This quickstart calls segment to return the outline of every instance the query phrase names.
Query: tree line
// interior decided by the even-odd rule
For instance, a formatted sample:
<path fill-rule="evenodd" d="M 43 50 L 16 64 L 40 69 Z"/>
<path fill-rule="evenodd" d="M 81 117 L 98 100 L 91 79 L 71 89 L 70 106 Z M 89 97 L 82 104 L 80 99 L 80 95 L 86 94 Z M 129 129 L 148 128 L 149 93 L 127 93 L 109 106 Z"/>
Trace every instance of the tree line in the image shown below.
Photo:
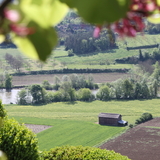
<path fill-rule="evenodd" d="M 70 101 L 87 101 L 100 100 L 104 101 L 113 100 L 126 100 L 143 99 L 147 99 L 156 98 L 158 95 L 158 91 L 160 80 L 160 69 L 158 61 L 157 63 L 156 61 L 155 68 L 152 74 L 150 76 L 147 72 L 140 74 L 142 71 L 139 67 L 136 71 L 132 70 L 128 77 L 122 79 L 118 79 L 117 81 L 98 85 L 93 83 L 93 79 L 94 78 L 90 77 L 86 81 L 82 74 L 79 78 L 75 73 L 75 75 L 67 76 L 68 75 L 63 76 L 62 81 L 57 77 L 55 77 L 55 82 L 54 89 L 58 89 L 57 90 L 56 92 L 45 90 L 50 88 L 50 85 L 48 81 L 44 81 L 42 85 L 36 85 L 36 84 L 28 87 L 28 90 L 22 89 L 18 94 L 18 104 L 26 104 L 30 103 L 35 104 L 42 104 L 55 102 Z M 92 93 L 93 92 L 89 89 L 98 89 L 98 87 L 100 87 L 96 95 Z M 32 99 L 26 99 L 30 97 L 28 96 L 29 94 Z"/>

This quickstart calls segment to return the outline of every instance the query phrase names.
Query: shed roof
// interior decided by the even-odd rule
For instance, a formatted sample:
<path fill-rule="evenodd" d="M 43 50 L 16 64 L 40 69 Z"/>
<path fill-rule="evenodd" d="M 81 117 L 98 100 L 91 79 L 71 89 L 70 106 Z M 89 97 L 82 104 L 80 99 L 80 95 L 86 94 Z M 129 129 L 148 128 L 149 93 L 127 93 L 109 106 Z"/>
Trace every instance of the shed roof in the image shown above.
<path fill-rule="evenodd" d="M 119 114 L 109 113 L 100 113 L 98 117 L 109 118 L 120 118 L 118 117 L 122 115 Z"/>

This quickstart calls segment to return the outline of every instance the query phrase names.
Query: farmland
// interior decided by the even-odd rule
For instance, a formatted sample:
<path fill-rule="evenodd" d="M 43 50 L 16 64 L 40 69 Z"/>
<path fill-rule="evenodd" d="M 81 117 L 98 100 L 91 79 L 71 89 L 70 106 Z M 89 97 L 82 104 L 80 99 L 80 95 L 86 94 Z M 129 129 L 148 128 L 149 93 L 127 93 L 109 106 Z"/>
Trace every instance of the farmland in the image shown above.
<path fill-rule="evenodd" d="M 17 76 L 13 76 L 13 85 L 17 86 L 18 84 L 18 86 L 25 85 L 37 84 L 41 84 L 44 80 L 48 80 L 52 85 L 54 82 L 54 77 L 57 76 L 58 76 L 61 80 L 64 75 L 68 75 L 68 76 L 72 74 L 46 74 L 44 75 L 33 75 Z M 83 76 L 84 74 L 87 80 L 88 75 L 91 75 L 93 78 L 95 83 L 102 83 L 111 82 L 123 77 L 125 77 L 128 75 L 125 73 L 100 73 L 90 74 L 84 73 Z"/>
<path fill-rule="evenodd" d="M 142 160 L 146 159 L 159 160 L 160 154 L 159 150 L 160 144 L 160 118 L 156 118 L 152 120 L 143 124 L 141 124 L 132 129 L 128 131 L 124 134 L 112 140 L 107 143 L 104 144 L 100 147 L 103 149 L 105 148 L 110 150 L 114 150 L 117 152 L 127 156 L 133 160 Z"/>
<path fill-rule="evenodd" d="M 40 149 L 44 150 L 45 149 L 49 149 L 56 146 L 61 146 L 66 144 L 73 145 L 96 146 L 120 134 L 125 131 L 128 127 L 121 127 L 101 126 L 95 123 L 99 120 L 97 117 L 100 112 L 117 113 L 122 114 L 124 120 L 128 120 L 129 124 L 133 124 L 137 118 L 141 116 L 142 113 L 147 112 L 151 113 L 155 117 L 159 117 L 159 99 L 153 99 L 155 100 L 137 101 L 139 100 L 131 101 L 112 101 L 104 102 L 100 101 L 86 102 L 82 102 L 66 103 L 62 102 L 39 106 L 28 106 L 6 105 L 5 108 L 7 109 L 9 117 L 13 117 L 17 119 L 21 123 L 23 122 L 29 124 L 34 124 L 47 125 L 54 126 L 50 128 L 37 134 L 39 142 Z"/>

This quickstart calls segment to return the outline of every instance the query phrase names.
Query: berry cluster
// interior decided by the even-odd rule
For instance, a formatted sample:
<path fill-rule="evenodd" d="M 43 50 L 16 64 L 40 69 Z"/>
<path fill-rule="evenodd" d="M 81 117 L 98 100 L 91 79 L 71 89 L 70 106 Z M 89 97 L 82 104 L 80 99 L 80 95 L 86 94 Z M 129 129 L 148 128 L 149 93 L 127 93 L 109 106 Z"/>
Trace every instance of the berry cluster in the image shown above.
<path fill-rule="evenodd" d="M 132 2 L 130 6 L 129 10 L 124 18 L 106 27 L 110 29 L 111 29 L 115 32 L 116 32 L 122 37 L 126 36 L 129 37 L 135 37 L 137 33 L 137 32 L 141 32 L 144 30 L 145 26 L 144 21 L 144 17 L 148 17 L 148 16 L 152 15 L 154 10 L 160 10 L 159 6 L 157 5 L 156 0 L 132 0 Z M 102 27 L 103 26 L 97 26 L 95 29 L 94 33 L 94 37 L 98 37 L 99 34 Z"/>

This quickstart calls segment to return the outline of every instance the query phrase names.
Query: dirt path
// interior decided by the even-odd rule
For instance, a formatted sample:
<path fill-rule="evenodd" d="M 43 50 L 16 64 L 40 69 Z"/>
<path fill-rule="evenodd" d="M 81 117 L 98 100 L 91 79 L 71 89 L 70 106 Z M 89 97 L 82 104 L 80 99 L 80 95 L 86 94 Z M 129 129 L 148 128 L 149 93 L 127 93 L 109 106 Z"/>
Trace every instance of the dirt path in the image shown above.
<path fill-rule="evenodd" d="M 52 127 L 53 126 L 42 125 L 28 124 L 24 124 L 35 133 L 37 134 L 38 133 L 42 131 Z"/>
<path fill-rule="evenodd" d="M 150 121 L 139 125 L 129 130 L 125 133 L 118 137 L 100 146 L 100 148 L 104 149 L 113 150 L 129 157 L 130 159 L 135 160 L 160 160 L 160 118 L 156 118 Z"/>
<path fill-rule="evenodd" d="M 48 80 L 52 85 L 54 82 L 54 77 L 57 76 L 58 76 L 61 80 L 64 75 L 68 75 L 68 76 L 72 74 L 49 74 L 45 75 L 41 74 L 39 75 L 33 75 L 17 76 L 13 76 L 13 85 L 17 86 L 18 84 L 18 86 L 25 85 L 37 84 L 41 84 L 44 80 Z M 123 77 L 127 76 L 127 74 L 125 73 L 97 73 L 93 74 L 82 74 L 86 76 L 86 80 L 88 76 L 88 75 L 92 75 L 93 79 L 94 77 L 94 82 L 96 83 L 100 83 L 111 82 Z"/>

